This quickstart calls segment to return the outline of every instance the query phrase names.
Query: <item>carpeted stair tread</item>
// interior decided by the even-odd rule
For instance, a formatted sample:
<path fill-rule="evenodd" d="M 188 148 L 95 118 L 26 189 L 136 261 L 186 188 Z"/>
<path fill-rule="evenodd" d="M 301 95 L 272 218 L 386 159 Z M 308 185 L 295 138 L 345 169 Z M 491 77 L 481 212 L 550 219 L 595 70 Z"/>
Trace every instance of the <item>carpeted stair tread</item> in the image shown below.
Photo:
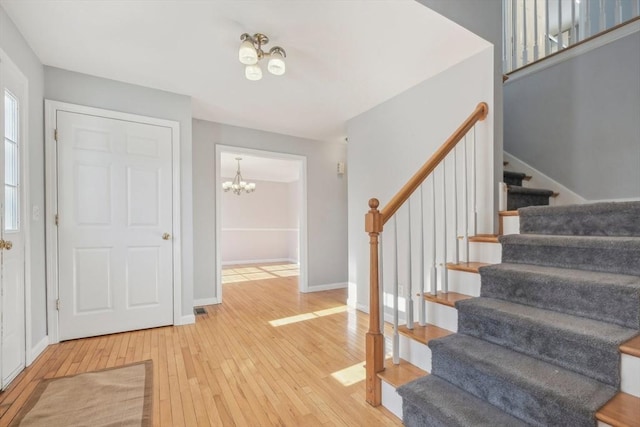
<path fill-rule="evenodd" d="M 526 422 L 540 426 L 558 425 L 567 426 L 595 426 L 594 413 L 604 404 L 616 394 L 615 388 L 574 372 L 482 340 L 461 334 L 455 334 L 447 337 L 431 341 L 429 345 L 432 351 L 432 373 L 445 380 L 492 404 Z"/>
<path fill-rule="evenodd" d="M 514 234 L 501 236 L 499 240 L 502 245 L 502 261 L 509 263 L 522 263 L 548 266 L 635 275 L 640 275 L 640 237 L 578 236 L 531 235 Z"/>
<path fill-rule="evenodd" d="M 534 188 L 512 185 L 508 185 L 508 192 L 512 194 L 539 195 L 537 196 L 550 197 L 555 193 L 551 190 Z"/>
<path fill-rule="evenodd" d="M 400 387 L 397 391 L 403 398 L 403 424 L 408 427 L 428 426 L 465 427 L 491 427 L 498 426 L 525 427 L 529 425 L 492 405 L 437 377 L 430 375 Z"/>
<path fill-rule="evenodd" d="M 520 232 L 524 234 L 582 235 L 635 236 L 640 236 L 640 202 L 608 202 L 602 203 L 551 207 L 547 206 L 536 206 L 520 208 Z"/>
<path fill-rule="evenodd" d="M 481 297 L 458 302 L 455 306 L 458 310 L 458 332 L 485 340 L 560 366 L 617 387 L 620 382 L 620 367 L 619 346 L 637 334 L 637 330 L 608 323 L 495 299 Z"/>
<path fill-rule="evenodd" d="M 604 321 L 631 328 L 640 329 L 640 276 L 617 274 L 523 264 L 502 263 L 481 268 L 481 296 L 500 299 L 518 303 Z"/>
<path fill-rule="evenodd" d="M 526 174 L 518 172 L 507 171 L 503 171 L 503 180 L 505 184 L 510 185 L 522 186 L 522 181 L 526 178 Z"/>
<path fill-rule="evenodd" d="M 547 205 L 549 204 L 549 199 L 554 193 L 550 190 L 532 188 L 513 185 L 507 185 L 507 210 L 516 210 L 525 207 Z"/>

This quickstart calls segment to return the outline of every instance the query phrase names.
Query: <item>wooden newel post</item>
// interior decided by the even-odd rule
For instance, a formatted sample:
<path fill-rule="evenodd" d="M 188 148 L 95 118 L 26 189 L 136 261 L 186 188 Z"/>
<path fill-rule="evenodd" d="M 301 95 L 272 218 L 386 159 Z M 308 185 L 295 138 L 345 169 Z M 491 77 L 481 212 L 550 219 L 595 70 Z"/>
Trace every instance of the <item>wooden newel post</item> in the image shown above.
<path fill-rule="evenodd" d="M 380 316 L 378 254 L 378 237 L 383 228 L 382 214 L 378 211 L 379 201 L 374 198 L 369 201 L 370 210 L 365 216 L 365 231 L 369 234 L 370 240 L 370 288 L 369 292 L 370 298 L 369 308 L 370 312 L 369 321 L 369 329 L 366 335 L 366 399 L 369 404 L 373 406 L 379 406 L 381 403 L 381 381 L 376 374 L 384 369 L 384 337 L 380 330 Z"/>

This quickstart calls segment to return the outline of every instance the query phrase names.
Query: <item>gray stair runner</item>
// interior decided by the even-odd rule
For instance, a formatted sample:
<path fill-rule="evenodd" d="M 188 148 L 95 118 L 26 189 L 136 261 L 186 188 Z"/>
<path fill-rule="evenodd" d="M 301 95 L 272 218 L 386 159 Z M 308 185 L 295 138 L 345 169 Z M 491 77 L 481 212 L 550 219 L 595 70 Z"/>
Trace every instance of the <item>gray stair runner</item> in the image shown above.
<path fill-rule="evenodd" d="M 406 426 L 460 426 L 481 425 L 510 426 L 519 423 L 540 426 L 596 426 L 594 413 L 618 391 L 620 361 L 619 344 L 636 335 L 640 326 L 640 202 L 608 203 L 571 207 L 535 207 L 521 209 L 520 224 L 522 235 L 501 236 L 503 264 L 480 268 L 482 297 L 458 302 L 458 333 L 428 342 L 432 352 L 432 375 L 407 384 L 397 390 L 403 397 L 404 421 Z M 460 407 L 465 398 L 478 410 L 465 411 Z M 549 221 L 551 232 L 545 232 L 545 221 Z M 515 417 L 520 421 L 511 421 L 503 416 Z"/>

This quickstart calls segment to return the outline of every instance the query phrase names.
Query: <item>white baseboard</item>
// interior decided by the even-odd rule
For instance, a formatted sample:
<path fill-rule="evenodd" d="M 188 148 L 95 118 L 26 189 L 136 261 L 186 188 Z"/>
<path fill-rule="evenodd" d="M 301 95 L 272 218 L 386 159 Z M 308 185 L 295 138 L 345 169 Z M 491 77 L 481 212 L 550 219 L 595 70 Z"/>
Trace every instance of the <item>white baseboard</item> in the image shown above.
<path fill-rule="evenodd" d="M 223 261 L 220 263 L 224 266 L 234 265 L 255 264 L 261 264 L 281 262 L 285 262 L 293 264 L 299 264 L 298 260 L 296 260 L 289 258 L 276 258 L 272 259 L 261 259 L 239 260 Z"/>
<path fill-rule="evenodd" d="M 344 282 L 340 283 L 327 284 L 312 286 L 308 286 L 306 291 L 304 292 L 307 293 L 325 291 L 330 290 L 347 288 L 348 286 L 347 282 Z"/>
<path fill-rule="evenodd" d="M 27 367 L 32 364 L 43 351 L 47 348 L 49 344 L 49 340 L 48 336 L 45 336 L 34 346 L 27 351 L 25 363 Z"/>
<path fill-rule="evenodd" d="M 357 310 L 361 311 L 368 314 L 369 312 L 369 307 L 363 304 L 359 303 L 356 302 L 355 306 Z"/>
<path fill-rule="evenodd" d="M 195 315 L 193 314 L 189 314 L 191 315 L 183 315 L 179 320 L 174 326 L 184 325 L 193 324 L 195 323 Z"/>
<path fill-rule="evenodd" d="M 206 298 L 194 299 L 193 303 L 194 307 L 198 307 L 207 305 L 211 305 L 218 304 L 220 303 L 217 297 L 212 297 L 210 298 Z"/>

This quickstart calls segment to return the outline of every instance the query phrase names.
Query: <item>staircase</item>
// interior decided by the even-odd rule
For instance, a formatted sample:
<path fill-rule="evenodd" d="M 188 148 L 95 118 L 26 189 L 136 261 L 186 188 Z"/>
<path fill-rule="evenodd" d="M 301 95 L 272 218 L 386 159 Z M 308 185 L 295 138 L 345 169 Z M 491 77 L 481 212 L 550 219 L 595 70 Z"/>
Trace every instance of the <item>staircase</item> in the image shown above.
<path fill-rule="evenodd" d="M 448 294 L 426 295 L 429 325 L 400 328 L 403 339 L 400 346 L 402 360 L 399 365 L 390 365 L 379 375 L 383 380 L 383 405 L 401 415 L 406 426 L 586 426 L 591 425 L 640 426 L 640 245 L 640 202 L 554 207 L 531 207 L 501 214 L 502 236 L 477 236 L 469 240 L 477 247 L 470 254 L 491 263 L 461 263 L 448 265 L 451 286 Z"/>
<path fill-rule="evenodd" d="M 528 181 L 532 178 L 523 173 L 504 170 L 503 174 L 503 178 L 507 191 L 507 211 L 516 210 L 523 207 L 534 206 L 544 206 L 549 205 L 550 197 L 557 197 L 559 193 L 554 193 L 553 191 L 544 189 L 531 188 L 523 186 L 523 181 Z"/>

